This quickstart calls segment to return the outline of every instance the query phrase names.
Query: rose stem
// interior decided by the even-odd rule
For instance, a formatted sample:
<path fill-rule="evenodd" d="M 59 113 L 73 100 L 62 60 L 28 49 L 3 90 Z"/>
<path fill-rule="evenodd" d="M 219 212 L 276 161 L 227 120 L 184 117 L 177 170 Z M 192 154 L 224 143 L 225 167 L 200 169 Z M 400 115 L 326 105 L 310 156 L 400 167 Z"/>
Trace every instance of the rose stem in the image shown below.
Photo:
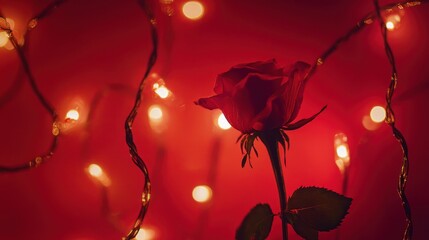
<path fill-rule="evenodd" d="M 280 217 L 282 222 L 282 226 L 283 240 L 288 240 L 287 219 L 283 216 L 286 211 L 287 204 L 285 183 L 283 175 L 281 163 L 279 153 L 279 148 L 277 138 L 278 133 L 274 132 L 279 130 L 272 130 L 268 131 L 261 132 L 260 136 L 259 136 L 261 140 L 266 147 L 269 154 L 274 174 L 276 181 L 279 197 L 281 209 Z"/>

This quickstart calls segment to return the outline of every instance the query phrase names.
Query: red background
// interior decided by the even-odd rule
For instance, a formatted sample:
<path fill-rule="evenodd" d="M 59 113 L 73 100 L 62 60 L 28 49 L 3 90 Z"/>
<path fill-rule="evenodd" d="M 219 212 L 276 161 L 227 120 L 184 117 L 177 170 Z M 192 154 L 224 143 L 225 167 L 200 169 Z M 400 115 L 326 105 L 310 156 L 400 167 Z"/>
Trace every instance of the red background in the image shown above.
<path fill-rule="evenodd" d="M 286 66 L 298 60 L 312 62 L 340 36 L 344 34 L 362 17 L 374 9 L 372 1 L 313 1 L 282 1 L 278 0 L 234 1 L 203 0 L 207 13 L 197 22 L 185 19 L 179 10 L 184 1 L 176 0 L 173 4 L 176 13 L 169 19 L 156 5 L 160 35 L 159 59 L 154 70 L 162 76 L 174 94 L 174 100 L 162 101 L 147 91 L 134 126 L 134 133 L 139 152 L 147 163 L 153 182 L 152 202 L 143 226 L 156 232 L 156 239 L 233 239 L 235 230 L 248 210 L 259 202 L 270 203 L 275 213 L 279 211 L 276 189 L 267 155 L 258 142 L 259 158 L 253 158 L 253 168 L 240 166 L 241 153 L 235 141 L 239 134 L 236 130 L 220 131 L 213 126 L 214 113 L 194 105 L 193 100 L 211 95 L 216 75 L 239 63 L 276 58 L 279 64 Z M 68 109 L 79 106 L 82 118 L 77 126 L 60 136 L 58 149 L 53 159 L 36 169 L 17 173 L 0 175 L 0 239 L 119 239 L 130 229 L 137 214 L 143 182 L 143 176 L 131 162 L 124 139 L 123 123 L 133 104 L 134 93 L 143 74 L 151 47 L 148 26 L 143 12 L 136 1 L 75 0 L 66 2 L 50 16 L 42 20 L 30 36 L 28 58 L 41 91 L 63 117 Z M 327 104 L 327 110 L 311 123 L 297 131 L 290 132 L 291 147 L 287 154 L 286 180 L 288 193 L 301 186 L 320 186 L 341 192 L 341 175 L 334 162 L 333 135 L 344 131 L 348 136 L 352 155 L 348 196 L 354 198 L 350 211 L 340 230 L 341 239 L 401 239 L 405 225 L 405 218 L 396 189 L 401 163 L 401 151 L 387 124 L 372 132 L 363 129 L 362 118 L 375 105 L 384 105 L 384 96 L 390 80 L 390 67 L 386 58 L 378 24 L 372 24 L 339 48 L 308 83 L 299 117 L 308 117 Z M 427 140 L 429 115 L 427 111 L 429 70 L 427 63 L 429 52 L 429 5 L 406 10 L 400 28 L 388 34 L 398 65 L 399 82 L 393 104 L 399 129 L 404 133 L 409 145 L 411 166 L 407 190 L 415 223 L 415 239 L 425 239 L 428 234 L 427 223 L 429 195 L 427 191 L 427 175 L 428 161 Z M 11 100 L 0 109 L 1 146 L 0 159 L 2 165 L 12 165 L 26 162 L 46 150 L 50 143 L 50 117 L 32 92 L 26 80 Z M 0 0 L 0 10 L 15 21 L 17 30 L 22 32 L 27 21 L 51 1 Z M 213 200 L 206 205 L 194 202 L 190 193 L 195 185 L 207 183 L 213 145 L 217 138 L 220 142 L 219 157 Z M 111 178 L 112 184 L 107 190 L 111 209 L 115 216 L 114 225 L 103 215 L 101 187 L 84 172 L 87 164 L 97 162 Z M 0 95 L 14 83 L 21 64 L 15 51 L 0 49 Z M 153 133 L 147 121 L 146 108 L 154 102 L 162 104 L 168 116 L 167 129 L 161 134 Z M 108 92 L 95 109 L 91 127 L 85 131 L 85 119 L 94 95 L 110 83 L 120 83 L 133 89 L 132 93 L 117 91 Z M 269 239 L 280 239 L 279 219 L 274 224 Z M 333 239 L 337 232 L 320 233 L 320 239 Z M 160 149 L 165 149 L 163 157 L 156 157 Z M 300 238 L 291 232 L 291 240 Z"/>

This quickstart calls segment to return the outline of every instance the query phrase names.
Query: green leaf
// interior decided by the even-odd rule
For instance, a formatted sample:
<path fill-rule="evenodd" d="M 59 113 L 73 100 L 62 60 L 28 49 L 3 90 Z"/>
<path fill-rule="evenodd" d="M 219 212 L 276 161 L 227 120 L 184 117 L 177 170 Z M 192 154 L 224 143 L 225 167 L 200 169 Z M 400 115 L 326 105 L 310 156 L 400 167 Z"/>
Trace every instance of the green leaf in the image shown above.
<path fill-rule="evenodd" d="M 318 240 L 318 231 L 314 229 L 307 225 L 305 221 L 302 220 L 298 214 L 286 213 L 286 216 L 288 221 L 292 226 L 296 233 L 302 237 L 307 240 Z"/>
<path fill-rule="evenodd" d="M 290 219 L 293 227 L 299 233 L 295 228 L 303 229 L 303 231 L 308 231 L 301 225 L 305 225 L 312 229 L 319 231 L 329 231 L 339 226 L 347 213 L 351 203 L 352 199 L 339 194 L 328 189 L 315 187 L 301 187 L 295 191 L 289 199 L 287 213 L 295 216 Z"/>
<path fill-rule="evenodd" d="M 267 238 L 270 232 L 274 216 L 273 212 L 268 204 L 259 204 L 252 208 L 243 220 L 236 232 L 236 240 L 262 240 Z"/>

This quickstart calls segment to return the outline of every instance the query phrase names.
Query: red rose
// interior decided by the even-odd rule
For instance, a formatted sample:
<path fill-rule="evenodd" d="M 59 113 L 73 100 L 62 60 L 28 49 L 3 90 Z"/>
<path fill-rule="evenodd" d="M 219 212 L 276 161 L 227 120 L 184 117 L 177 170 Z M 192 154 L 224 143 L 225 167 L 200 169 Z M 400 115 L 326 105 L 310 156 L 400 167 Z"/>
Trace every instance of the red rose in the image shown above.
<path fill-rule="evenodd" d="M 301 120 L 295 124 L 291 124 L 298 114 L 303 98 L 303 93 L 306 82 L 304 80 L 310 69 L 310 65 L 303 62 L 296 62 L 290 69 L 286 70 L 278 66 L 274 58 L 273 60 L 255 62 L 237 65 L 233 67 L 228 71 L 219 75 L 217 78 L 214 90 L 217 95 L 207 98 L 201 98 L 195 103 L 207 109 L 221 109 L 229 123 L 235 128 L 243 133 L 268 130 L 284 127 L 294 129 L 303 125 L 314 118 Z"/>

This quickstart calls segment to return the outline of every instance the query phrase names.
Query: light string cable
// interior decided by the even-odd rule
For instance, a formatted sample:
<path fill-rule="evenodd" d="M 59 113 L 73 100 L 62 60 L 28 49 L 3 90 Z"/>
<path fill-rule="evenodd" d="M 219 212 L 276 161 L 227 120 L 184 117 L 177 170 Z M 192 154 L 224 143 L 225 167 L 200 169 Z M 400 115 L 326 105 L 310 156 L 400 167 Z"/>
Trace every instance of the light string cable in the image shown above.
<path fill-rule="evenodd" d="M 145 13 L 150 26 L 150 30 L 152 45 L 152 49 L 147 63 L 147 67 L 139 86 L 133 107 L 125 121 L 125 126 L 126 142 L 128 146 L 132 161 L 143 173 L 145 180 L 141 202 L 141 207 L 137 218 L 132 229 L 124 239 L 129 240 L 135 238 L 139 231 L 148 209 L 151 196 L 151 184 L 147 167 L 145 163 L 139 155 L 137 148 L 134 142 L 132 130 L 133 123 L 137 114 L 137 112 L 142 100 L 142 94 L 146 80 L 153 67 L 157 60 L 158 36 L 155 17 L 151 8 L 149 5 L 148 0 L 139 0 L 140 5 Z"/>
<path fill-rule="evenodd" d="M 387 29 L 385 24 L 381 16 L 380 11 L 380 7 L 377 0 L 374 0 L 374 4 L 376 9 L 377 15 L 379 21 L 384 44 L 385 52 L 392 69 L 390 83 L 386 95 L 386 123 L 391 127 L 393 134 L 396 139 L 400 144 L 403 153 L 402 160 L 402 165 L 401 170 L 399 176 L 399 180 L 397 188 L 397 191 L 400 197 L 405 214 L 406 218 L 406 228 L 404 234 L 403 239 L 406 240 L 412 239 L 413 231 L 413 224 L 411 214 L 411 210 L 410 205 L 405 193 L 405 190 L 408 177 L 409 168 L 408 147 L 405 138 L 401 132 L 396 128 L 395 123 L 395 118 L 394 111 L 391 104 L 393 95 L 398 82 L 398 77 L 394 55 L 387 38 Z"/>
<path fill-rule="evenodd" d="M 58 116 L 54 108 L 41 92 L 36 82 L 36 79 L 31 70 L 30 65 L 26 57 L 25 48 L 20 45 L 2 12 L 0 10 L 0 29 L 6 32 L 19 57 L 23 69 L 26 75 L 32 89 L 39 101 L 52 117 L 52 130 L 53 138 L 49 150 L 45 153 L 25 163 L 13 166 L 0 166 L 0 173 L 7 172 L 17 172 L 36 167 L 43 163 L 52 157 L 57 147 L 57 142 L 60 131 L 58 124 L 57 125 Z M 24 35 L 25 38 L 29 39 L 29 31 L 35 28 L 40 20 L 51 14 L 55 8 L 59 7 L 66 0 L 58 0 L 53 2 L 32 18 L 28 23 Z"/>

